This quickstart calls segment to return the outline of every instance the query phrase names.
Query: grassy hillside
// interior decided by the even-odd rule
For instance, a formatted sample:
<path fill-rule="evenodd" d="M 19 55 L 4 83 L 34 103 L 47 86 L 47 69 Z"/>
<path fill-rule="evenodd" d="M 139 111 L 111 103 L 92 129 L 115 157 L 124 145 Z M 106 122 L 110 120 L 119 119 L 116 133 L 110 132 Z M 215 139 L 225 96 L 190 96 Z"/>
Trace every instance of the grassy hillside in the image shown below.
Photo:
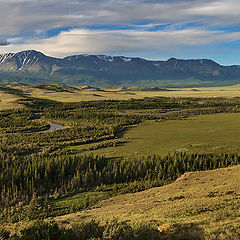
<path fill-rule="evenodd" d="M 153 188 L 142 192 L 117 196 L 104 201 L 85 211 L 56 218 L 57 221 L 64 224 L 93 219 L 103 222 L 116 218 L 122 221 L 130 221 L 133 223 L 145 222 L 150 222 L 160 228 L 171 228 L 171 224 L 178 223 L 182 224 L 187 223 L 193 223 L 201 227 L 207 232 L 224 232 L 225 229 L 231 227 L 240 228 L 240 223 L 239 219 L 240 215 L 240 188 L 239 184 L 240 178 L 240 166 L 237 166 L 224 169 L 210 171 L 190 173 L 185 174 L 172 184 L 157 188 Z M 229 239 L 227 238 L 215 238 L 218 239 Z"/>

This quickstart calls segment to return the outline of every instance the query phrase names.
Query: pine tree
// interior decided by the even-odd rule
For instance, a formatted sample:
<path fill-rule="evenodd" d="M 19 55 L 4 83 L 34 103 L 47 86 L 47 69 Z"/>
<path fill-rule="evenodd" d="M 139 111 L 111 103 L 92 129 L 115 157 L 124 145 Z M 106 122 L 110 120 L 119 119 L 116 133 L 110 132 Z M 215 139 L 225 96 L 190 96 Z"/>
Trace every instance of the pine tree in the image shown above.
<path fill-rule="evenodd" d="M 29 205 L 28 206 L 26 213 L 26 217 L 30 220 L 37 219 L 39 218 L 40 209 L 41 211 L 40 205 L 37 199 L 36 193 L 33 193 L 33 195 Z"/>

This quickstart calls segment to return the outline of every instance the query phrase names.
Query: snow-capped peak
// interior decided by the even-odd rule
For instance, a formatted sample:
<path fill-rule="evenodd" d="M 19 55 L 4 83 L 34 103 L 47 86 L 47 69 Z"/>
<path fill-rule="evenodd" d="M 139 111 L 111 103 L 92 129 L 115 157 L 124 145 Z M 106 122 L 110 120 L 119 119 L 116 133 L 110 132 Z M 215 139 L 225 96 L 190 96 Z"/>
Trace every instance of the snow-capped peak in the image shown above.
<path fill-rule="evenodd" d="M 123 62 L 127 63 L 131 61 L 132 59 L 133 58 L 121 57 L 120 57 Z"/>
<path fill-rule="evenodd" d="M 101 55 L 97 55 L 97 58 L 106 62 L 113 62 L 114 61 L 112 56 Z"/>

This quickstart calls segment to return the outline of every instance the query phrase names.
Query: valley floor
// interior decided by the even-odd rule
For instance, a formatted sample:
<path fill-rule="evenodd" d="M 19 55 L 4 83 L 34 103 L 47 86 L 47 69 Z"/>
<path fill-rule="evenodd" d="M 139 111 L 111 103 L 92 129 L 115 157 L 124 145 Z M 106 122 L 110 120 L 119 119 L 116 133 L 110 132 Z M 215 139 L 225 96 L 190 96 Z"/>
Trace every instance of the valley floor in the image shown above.
<path fill-rule="evenodd" d="M 124 142 L 114 147 L 101 149 L 92 151 L 94 153 L 103 154 L 107 156 L 111 156 L 132 155 L 130 154 L 139 155 L 149 153 L 165 155 L 171 152 L 178 151 L 210 153 L 218 153 L 235 152 L 240 150 L 240 113 L 221 113 L 223 114 L 206 115 L 191 117 L 184 120 L 171 120 L 163 122 L 154 121 L 152 120 L 146 121 L 138 126 L 129 129 L 118 138 Z M 87 146 L 83 146 L 75 147 L 75 149 L 80 149 Z"/>
<path fill-rule="evenodd" d="M 182 89 L 166 89 L 159 91 L 147 91 L 136 89 L 100 89 L 85 87 L 75 88 L 55 85 L 33 86 L 20 86 L 16 84 L 0 88 L 0 134 L 0 181 L 1 204 L 0 223 L 8 229 L 19 231 L 40 219 L 54 220 L 62 227 L 70 228 L 76 223 L 94 220 L 103 224 L 116 218 L 120 223 L 124 221 L 131 224 L 150 224 L 160 231 L 169 228 L 175 224 L 192 224 L 205 232 L 216 237 L 208 239 L 236 239 L 227 237 L 227 231 L 240 229 L 240 164 L 240 116 L 240 86 L 216 88 Z M 49 131 L 51 124 L 60 124 L 62 129 Z"/>

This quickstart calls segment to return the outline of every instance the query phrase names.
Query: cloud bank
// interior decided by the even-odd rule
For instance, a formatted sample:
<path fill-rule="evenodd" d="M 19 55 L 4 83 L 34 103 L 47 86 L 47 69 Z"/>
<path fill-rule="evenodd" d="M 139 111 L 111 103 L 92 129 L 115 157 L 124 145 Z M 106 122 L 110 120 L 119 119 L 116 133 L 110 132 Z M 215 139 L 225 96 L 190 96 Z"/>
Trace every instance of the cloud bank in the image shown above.
<path fill-rule="evenodd" d="M 1 18 L 0 33 L 0 38 L 7 39 L 11 45 L 4 44 L 4 39 L 0 45 L 6 45 L 0 52 L 10 51 L 14 52 L 27 49 L 35 49 L 54 56 L 59 57 L 72 54 L 86 53 L 125 54 L 131 54 L 136 55 L 142 53 L 147 55 L 153 52 L 160 51 L 159 52 L 168 50 L 170 53 L 177 49 L 189 47 L 189 48 L 238 42 L 240 39 L 240 1 L 236 0 L 158 0 L 67 0 L 50 0 L 46 1 L 30 0 L 0 0 L 0 14 Z"/>
<path fill-rule="evenodd" d="M 23 49 L 34 49 L 42 51 L 46 54 L 57 57 L 63 57 L 69 54 L 79 54 L 83 53 L 102 54 L 118 54 L 119 52 L 128 54 L 129 53 L 135 53 L 141 51 L 162 51 L 167 48 L 173 50 L 185 46 L 191 47 L 202 45 L 211 44 L 219 42 L 228 42 L 240 39 L 240 32 L 228 33 L 221 31 L 208 31 L 199 29 L 169 30 L 151 32 L 140 30 L 98 30 L 76 29 L 62 32 L 58 35 L 47 39 L 34 39 L 30 38 L 21 44 L 15 43 L 20 41 L 20 39 L 11 39 L 12 43 L 11 45 L 7 46 L 5 50 L 12 51 L 19 51 Z"/>
<path fill-rule="evenodd" d="M 240 23 L 240 2 L 237 0 L 188 0 L 162 1 L 124 0 L 51 0 L 47 1 L 29 0 L 0 0 L 0 12 L 1 20 L 0 33 L 3 35 L 9 35 L 26 34 L 30 32 L 40 33 L 53 28 L 73 26 L 81 27 L 101 25 L 118 24 L 131 24 L 143 22 L 152 22 L 160 24 L 178 23 L 187 24 L 185 23 L 204 24 L 211 26 L 218 25 L 236 25 Z"/>

